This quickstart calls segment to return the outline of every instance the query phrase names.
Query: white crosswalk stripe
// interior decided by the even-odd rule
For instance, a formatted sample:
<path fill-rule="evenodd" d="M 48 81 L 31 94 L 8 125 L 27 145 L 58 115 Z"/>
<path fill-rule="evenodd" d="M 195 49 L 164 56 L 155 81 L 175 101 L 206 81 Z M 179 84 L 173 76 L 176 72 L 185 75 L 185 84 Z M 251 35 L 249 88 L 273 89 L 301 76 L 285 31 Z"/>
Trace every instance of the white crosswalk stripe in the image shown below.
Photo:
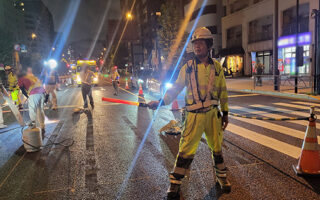
<path fill-rule="evenodd" d="M 304 106 L 291 104 L 283 103 L 272 103 L 276 105 L 292 108 L 303 109 L 310 109 L 309 106 Z"/>
<path fill-rule="evenodd" d="M 320 104 L 311 102 L 292 102 L 292 103 L 304 105 L 311 106 L 315 106 L 320 108 Z"/>
<path fill-rule="evenodd" d="M 272 111 L 277 111 L 294 115 L 301 117 L 308 117 L 310 113 L 306 112 L 294 111 L 292 110 L 281 108 L 270 106 L 266 106 L 258 104 L 253 104 L 255 105 L 249 105 L 252 107 L 266 109 Z M 288 123 L 299 124 L 297 125 L 307 126 L 308 122 L 303 120 L 291 120 L 293 121 L 288 121 Z M 266 117 L 281 118 L 289 117 L 287 115 L 279 114 L 275 114 L 269 113 L 271 114 L 267 114 L 263 115 Z M 247 111 L 245 112 L 247 112 L 253 109 L 247 109 Z M 317 131 L 320 131 L 320 129 L 317 128 Z M 268 111 L 263 111 L 266 112 Z"/>
<path fill-rule="evenodd" d="M 280 152 L 297 159 L 299 157 L 301 150 L 301 148 L 280 141 L 270 137 L 265 136 L 261 134 L 255 132 L 233 124 L 230 124 L 227 129 L 229 131 L 235 134 L 248 139 L 255 142 Z"/>
<path fill-rule="evenodd" d="M 260 120 L 251 119 L 236 117 L 232 116 L 230 117 L 240 121 L 254 125 L 257 125 L 264 128 L 286 135 L 300 139 L 302 139 L 303 140 L 305 136 L 305 132 L 283 126 L 269 122 Z M 318 136 L 318 142 L 320 145 L 320 136 Z"/>
<path fill-rule="evenodd" d="M 296 146 L 291 144 L 297 144 L 297 141 L 290 144 L 283 141 L 284 139 L 286 142 L 286 136 L 288 140 L 296 138 L 303 141 L 305 136 L 305 130 L 308 124 L 308 121 L 286 121 L 286 123 L 290 123 L 302 125 L 304 128 L 298 130 L 294 128 L 287 127 L 286 125 L 281 125 L 281 122 L 267 121 L 230 116 L 231 120 L 234 119 L 242 122 L 246 124 L 250 125 L 251 129 L 243 128 L 246 126 L 239 126 L 231 122 L 228 127 L 227 131 L 233 134 L 237 135 L 274 150 L 282 153 L 296 159 L 300 156 L 301 150 L 301 146 Z M 297 102 L 292 102 L 288 103 L 272 103 L 276 106 L 268 106 L 257 104 L 249 105 L 248 107 L 234 106 L 230 106 L 230 111 L 239 114 L 254 114 L 263 117 L 282 118 L 291 117 L 291 115 L 302 117 L 307 117 L 309 114 L 309 112 L 305 112 L 292 110 L 283 108 L 281 107 L 287 107 L 293 109 L 308 109 L 309 104 L 304 104 L 300 103 L 304 106 L 302 106 L 291 104 Z M 278 134 L 272 134 L 273 136 L 266 135 L 266 133 L 261 133 L 265 130 L 269 132 Z M 278 111 L 284 114 L 279 114 L 269 113 L 272 111 Z M 263 128 L 263 129 L 258 128 L 258 131 L 252 131 L 257 129 L 256 126 Z M 318 144 L 320 144 L 320 136 L 318 136 Z M 282 138 L 282 141 L 277 139 L 278 136 Z"/>

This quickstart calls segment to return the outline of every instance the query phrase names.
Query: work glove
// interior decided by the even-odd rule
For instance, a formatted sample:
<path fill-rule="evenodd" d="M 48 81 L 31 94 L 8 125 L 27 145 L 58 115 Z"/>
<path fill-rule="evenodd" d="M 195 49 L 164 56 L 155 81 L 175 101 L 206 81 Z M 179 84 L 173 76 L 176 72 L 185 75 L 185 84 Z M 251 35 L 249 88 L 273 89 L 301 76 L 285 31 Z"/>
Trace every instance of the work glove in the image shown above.
<path fill-rule="evenodd" d="M 229 122 L 228 119 L 228 114 L 224 114 L 222 117 L 222 130 L 224 131 L 226 129 Z"/>
<path fill-rule="evenodd" d="M 156 110 L 159 104 L 159 101 L 152 101 L 148 103 L 148 107 L 153 110 Z"/>

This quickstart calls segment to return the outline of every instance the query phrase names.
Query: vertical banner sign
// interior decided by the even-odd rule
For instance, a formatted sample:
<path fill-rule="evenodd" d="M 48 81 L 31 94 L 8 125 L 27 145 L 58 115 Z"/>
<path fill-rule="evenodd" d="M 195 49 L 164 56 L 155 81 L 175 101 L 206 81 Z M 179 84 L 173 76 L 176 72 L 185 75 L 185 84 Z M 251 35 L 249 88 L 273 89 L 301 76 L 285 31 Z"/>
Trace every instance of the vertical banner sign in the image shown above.
<path fill-rule="evenodd" d="M 251 52 L 252 64 L 252 72 L 255 73 L 256 71 L 255 72 L 256 58 L 256 52 Z"/>
<path fill-rule="evenodd" d="M 284 70 L 284 66 L 283 59 L 281 58 L 279 59 L 278 60 L 278 70 L 281 72 L 285 71 Z"/>

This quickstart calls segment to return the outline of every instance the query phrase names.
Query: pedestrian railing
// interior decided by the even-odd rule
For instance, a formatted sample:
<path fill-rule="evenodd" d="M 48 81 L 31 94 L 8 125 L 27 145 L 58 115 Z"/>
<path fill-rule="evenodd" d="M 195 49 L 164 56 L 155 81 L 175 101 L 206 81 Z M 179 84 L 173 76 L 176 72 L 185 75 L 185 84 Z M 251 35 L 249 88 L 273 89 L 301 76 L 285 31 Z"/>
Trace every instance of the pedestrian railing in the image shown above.
<path fill-rule="evenodd" d="M 297 75 L 299 76 L 291 75 L 280 75 L 276 76 L 272 75 L 253 75 L 253 89 L 256 90 L 263 87 L 264 89 L 262 90 L 269 90 L 273 91 L 273 87 L 276 85 L 280 89 L 277 91 L 290 91 L 290 90 L 294 91 L 295 87 L 295 80 L 297 77 L 297 82 L 298 82 L 297 86 L 298 90 L 303 93 L 311 93 L 313 88 L 313 77 L 309 75 Z M 275 78 L 278 78 L 277 83 L 275 83 Z"/>

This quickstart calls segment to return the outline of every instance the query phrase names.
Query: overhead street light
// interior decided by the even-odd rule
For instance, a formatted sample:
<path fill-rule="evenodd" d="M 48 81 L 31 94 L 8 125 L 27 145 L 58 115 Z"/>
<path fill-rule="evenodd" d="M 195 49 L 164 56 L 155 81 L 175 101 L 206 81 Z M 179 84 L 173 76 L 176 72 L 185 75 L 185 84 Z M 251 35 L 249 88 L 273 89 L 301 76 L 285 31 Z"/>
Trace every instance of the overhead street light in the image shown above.
<path fill-rule="evenodd" d="M 133 17 L 131 13 L 129 11 L 126 15 L 127 20 L 132 20 Z"/>
<path fill-rule="evenodd" d="M 37 36 L 34 32 L 33 34 L 32 32 L 31 37 L 33 39 L 37 38 Z"/>

